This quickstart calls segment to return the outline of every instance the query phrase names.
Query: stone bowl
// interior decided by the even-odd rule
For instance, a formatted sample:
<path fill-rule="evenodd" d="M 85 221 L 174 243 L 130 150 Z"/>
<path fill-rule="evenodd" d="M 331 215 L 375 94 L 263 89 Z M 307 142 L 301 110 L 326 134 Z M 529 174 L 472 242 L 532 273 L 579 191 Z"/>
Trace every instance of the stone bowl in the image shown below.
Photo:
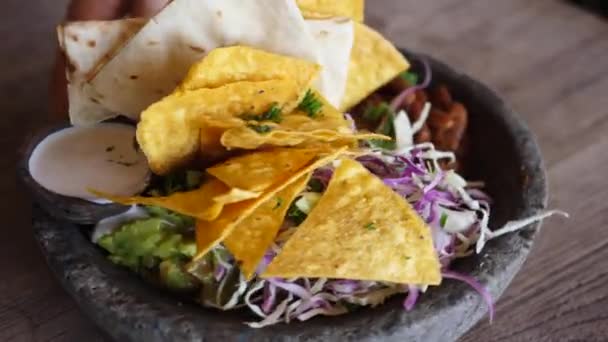
<path fill-rule="evenodd" d="M 453 341 L 466 332 L 487 313 L 486 305 L 478 294 L 464 283 L 446 279 L 441 286 L 430 290 L 422 296 L 414 310 L 408 313 L 402 308 L 403 296 L 397 296 L 375 308 L 365 308 L 342 316 L 332 317 L 318 317 L 306 322 L 294 322 L 256 330 L 243 324 L 250 316 L 240 312 L 222 312 L 198 306 L 183 299 L 163 292 L 145 283 L 136 276 L 108 261 L 103 252 L 88 240 L 86 228 L 55 218 L 36 205 L 33 218 L 34 234 L 50 267 L 63 286 L 88 316 L 107 334 L 118 341 L 349 341 Z M 455 98 L 466 105 L 470 113 L 470 135 L 472 148 L 467 175 L 468 179 L 486 181 L 486 190 L 494 200 L 490 225 L 495 228 L 510 220 L 532 215 L 545 208 L 547 199 L 546 177 L 540 152 L 533 135 L 512 109 L 494 92 L 479 82 L 429 57 L 404 51 L 413 62 L 423 57 L 429 61 L 433 72 L 434 83 L 445 83 L 450 87 Z M 498 299 L 528 256 L 539 227 L 538 223 L 529 229 L 499 238 L 488 243 L 483 253 L 455 262 L 455 270 L 471 274 L 487 286 L 494 298 Z"/>

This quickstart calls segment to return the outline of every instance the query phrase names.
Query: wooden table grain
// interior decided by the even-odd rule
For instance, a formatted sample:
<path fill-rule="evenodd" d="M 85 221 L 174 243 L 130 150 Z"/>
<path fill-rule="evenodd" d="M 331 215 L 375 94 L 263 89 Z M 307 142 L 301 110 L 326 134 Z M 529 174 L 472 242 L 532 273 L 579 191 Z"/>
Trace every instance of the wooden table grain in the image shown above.
<path fill-rule="evenodd" d="M 368 23 L 379 29 L 398 45 L 429 53 L 470 74 L 498 90 L 521 114 L 537 135 L 547 163 L 551 189 L 550 206 L 571 212 L 571 220 L 551 219 L 546 223 L 528 262 L 498 303 L 496 318 L 492 325 L 483 320 L 461 340 L 464 341 L 608 341 L 608 171 L 608 21 L 556 0 L 519 0 L 497 1 L 475 0 L 368 0 Z M 4 0 L 0 14 L 0 32 L 3 37 L 0 58 L 0 143 L 5 156 L 0 159 L 0 198 L 2 218 L 0 241 L 0 341 L 103 341 L 102 335 L 80 312 L 51 276 L 32 237 L 30 225 L 30 206 L 27 198 L 14 180 L 17 147 L 28 133 L 43 122 L 46 114 L 48 76 L 54 55 L 54 26 L 63 16 L 67 0 Z"/>

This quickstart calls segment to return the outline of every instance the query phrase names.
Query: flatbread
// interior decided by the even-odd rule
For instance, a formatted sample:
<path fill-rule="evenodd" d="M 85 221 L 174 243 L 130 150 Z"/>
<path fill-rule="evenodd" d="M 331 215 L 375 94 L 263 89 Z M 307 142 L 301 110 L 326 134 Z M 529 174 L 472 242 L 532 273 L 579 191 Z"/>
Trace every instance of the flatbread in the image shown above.
<path fill-rule="evenodd" d="M 342 18 L 338 19 L 316 20 L 306 20 L 307 25 L 316 43 L 316 46 L 319 52 L 319 64 L 323 66 L 321 77 L 316 81 L 315 86 L 324 97 L 330 103 L 335 107 L 339 107 L 346 91 L 346 85 L 351 54 L 354 41 L 354 24 L 352 20 Z"/>
<path fill-rule="evenodd" d="M 102 64 L 116 51 L 122 46 L 127 39 L 138 31 L 144 25 L 145 20 L 139 18 L 110 21 L 85 21 L 69 22 L 58 26 L 57 31 L 60 46 L 66 58 L 67 67 L 66 72 L 68 83 L 69 114 L 72 125 L 83 126 L 94 124 L 114 116 L 110 110 L 101 105 L 99 99 L 84 91 L 83 87 L 97 66 Z"/>
<path fill-rule="evenodd" d="M 98 72 L 89 83 L 93 91 L 103 98 L 101 102 L 106 108 L 115 113 L 120 113 L 137 120 L 141 112 L 147 107 L 172 91 L 183 79 L 191 65 L 206 55 L 209 51 L 220 46 L 243 45 L 255 47 L 263 50 L 316 62 L 318 58 L 313 39 L 294 0 L 259 0 L 253 1 L 231 0 L 175 0 L 151 20 L 104 66 Z"/>
<path fill-rule="evenodd" d="M 351 159 L 341 159 L 339 167 L 335 170 L 327 189 L 306 219 L 297 229 L 262 275 L 263 278 L 324 278 L 381 281 L 405 284 L 428 285 L 438 285 L 441 281 L 440 265 L 434 248 L 430 229 L 407 201 L 384 184 L 379 178 L 372 174 L 361 164 Z"/>

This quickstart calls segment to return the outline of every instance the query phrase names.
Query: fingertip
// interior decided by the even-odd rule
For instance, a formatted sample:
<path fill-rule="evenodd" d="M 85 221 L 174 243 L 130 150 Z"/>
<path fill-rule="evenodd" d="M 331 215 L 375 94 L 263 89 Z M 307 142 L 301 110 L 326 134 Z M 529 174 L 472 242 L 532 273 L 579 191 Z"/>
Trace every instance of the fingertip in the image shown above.
<path fill-rule="evenodd" d="M 67 19 L 70 20 L 108 20 L 120 18 L 125 12 L 128 6 L 129 0 L 106 0 L 102 1 L 96 0 L 72 0 L 68 8 Z"/>
<path fill-rule="evenodd" d="M 134 17 L 141 17 L 148 18 L 153 16 L 162 10 L 171 0 L 134 0 L 131 8 L 130 15 Z"/>

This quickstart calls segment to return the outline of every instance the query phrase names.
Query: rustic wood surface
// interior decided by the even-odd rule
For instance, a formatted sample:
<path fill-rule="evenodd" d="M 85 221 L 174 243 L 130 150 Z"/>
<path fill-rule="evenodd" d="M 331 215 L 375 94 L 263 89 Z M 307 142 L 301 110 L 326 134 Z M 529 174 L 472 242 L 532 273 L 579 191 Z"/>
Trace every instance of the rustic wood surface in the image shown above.
<path fill-rule="evenodd" d="M 498 304 L 497 317 L 492 325 L 485 320 L 464 337 L 464 341 L 608 341 L 608 189 L 607 173 L 608 165 L 608 21 L 556 0 L 519 0 L 497 1 L 475 0 L 369 0 L 367 20 L 399 45 L 429 53 L 482 80 L 500 92 L 518 110 L 538 136 L 549 170 L 551 189 L 551 206 L 569 211 L 573 215 L 569 221 L 554 219 L 547 222 L 528 262 Z M 0 32 L 3 39 L 0 57 L 0 130 L 0 143 L 6 156 L 0 160 L 0 202 L 2 206 L 2 237 L 0 241 L 0 341 L 103 341 L 102 335 L 78 310 L 52 277 L 31 235 L 29 202 L 14 180 L 15 152 L 19 144 L 33 128 L 43 123 L 47 114 L 47 84 L 54 53 L 54 26 L 64 15 L 66 0 L 4 0 L 0 14 Z"/>

